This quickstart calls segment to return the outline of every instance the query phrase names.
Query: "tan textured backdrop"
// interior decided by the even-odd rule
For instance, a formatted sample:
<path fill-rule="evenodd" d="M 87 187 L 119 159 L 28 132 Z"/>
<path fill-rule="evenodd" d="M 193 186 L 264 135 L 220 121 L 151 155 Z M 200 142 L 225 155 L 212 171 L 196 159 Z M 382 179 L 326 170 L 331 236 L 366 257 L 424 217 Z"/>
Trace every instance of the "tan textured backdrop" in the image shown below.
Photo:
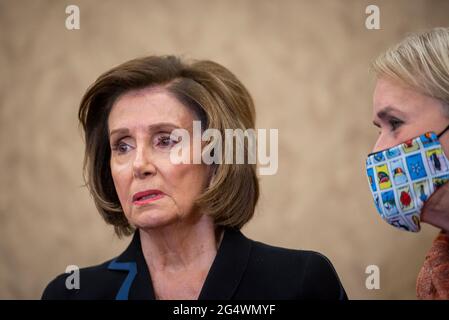
<path fill-rule="evenodd" d="M 244 230 L 249 237 L 275 245 L 321 251 L 332 260 L 350 297 L 354 299 L 415 299 L 415 280 L 427 249 L 436 233 L 434 228 L 426 226 L 420 234 L 398 232 L 381 221 L 373 208 L 364 172 L 364 160 L 376 137 L 376 131 L 371 124 L 371 95 L 374 82 L 368 71 L 368 64 L 378 53 L 401 38 L 405 33 L 448 24 L 449 1 L 441 1 L 199 1 L 1 1 L 0 5 L 0 273 L 0 298 L 38 299 L 47 282 L 71 264 L 85 266 L 99 263 L 119 253 L 130 240 L 118 241 L 97 214 L 86 188 L 80 188 L 83 144 L 76 120 L 78 103 L 85 89 L 100 73 L 117 64 L 136 56 L 171 53 L 191 58 L 212 59 L 228 67 L 245 83 L 256 101 L 258 128 L 279 128 L 279 170 L 277 175 L 261 177 L 261 197 L 255 218 Z M 65 6 L 76 3 L 81 9 L 81 30 L 69 31 L 65 28 Z M 378 4 L 381 10 L 381 30 L 375 31 L 365 29 L 365 9 L 368 4 Z M 365 288 L 365 267 L 371 264 L 379 265 L 381 273 L 381 289 L 370 291 Z"/>

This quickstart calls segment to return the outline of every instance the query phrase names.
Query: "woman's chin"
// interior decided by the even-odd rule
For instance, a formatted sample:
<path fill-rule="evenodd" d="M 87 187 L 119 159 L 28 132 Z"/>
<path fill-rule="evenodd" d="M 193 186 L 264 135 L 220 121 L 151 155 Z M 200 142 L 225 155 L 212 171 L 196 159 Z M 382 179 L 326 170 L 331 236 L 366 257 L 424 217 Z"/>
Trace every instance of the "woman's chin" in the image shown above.
<path fill-rule="evenodd" d="M 149 229 L 158 228 L 166 226 L 175 221 L 177 215 L 172 215 L 166 212 L 158 209 L 149 209 L 147 210 L 138 210 L 141 212 L 134 212 L 132 219 L 132 224 L 136 226 L 137 228 L 142 229 Z"/>

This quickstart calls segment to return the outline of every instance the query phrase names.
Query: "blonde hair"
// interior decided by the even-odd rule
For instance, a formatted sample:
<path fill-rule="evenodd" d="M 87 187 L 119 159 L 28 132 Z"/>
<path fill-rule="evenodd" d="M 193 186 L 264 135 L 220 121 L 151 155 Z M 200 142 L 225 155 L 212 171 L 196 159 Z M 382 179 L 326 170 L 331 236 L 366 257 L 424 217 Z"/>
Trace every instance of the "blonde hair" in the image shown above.
<path fill-rule="evenodd" d="M 240 81 L 226 68 L 212 61 L 195 61 L 187 63 L 174 56 L 149 56 L 128 61 L 102 74 L 88 89 L 81 101 L 78 116 L 85 133 L 84 179 L 99 212 L 106 222 L 113 225 L 118 236 L 129 235 L 134 231 L 123 211 L 111 176 L 110 159 L 111 153 L 108 134 L 107 121 L 113 104 L 121 94 L 134 90 L 154 86 L 162 86 L 182 103 L 193 110 L 201 120 L 202 127 L 219 129 L 224 138 L 226 129 L 249 129 L 255 127 L 255 108 L 250 94 Z M 240 228 L 252 218 L 259 195 L 259 187 L 255 164 L 246 163 L 244 164 L 216 164 L 214 177 L 209 185 L 195 202 L 196 206 L 212 217 L 216 225 Z M 244 152 L 246 157 L 249 151 L 246 145 Z"/>
<path fill-rule="evenodd" d="M 410 34 L 400 42 L 383 53 L 373 62 L 372 67 L 378 77 L 386 76 L 399 81 L 421 93 L 437 99 L 442 102 L 445 114 L 449 117 L 449 28 L 441 28 L 436 28 L 420 33 Z"/>

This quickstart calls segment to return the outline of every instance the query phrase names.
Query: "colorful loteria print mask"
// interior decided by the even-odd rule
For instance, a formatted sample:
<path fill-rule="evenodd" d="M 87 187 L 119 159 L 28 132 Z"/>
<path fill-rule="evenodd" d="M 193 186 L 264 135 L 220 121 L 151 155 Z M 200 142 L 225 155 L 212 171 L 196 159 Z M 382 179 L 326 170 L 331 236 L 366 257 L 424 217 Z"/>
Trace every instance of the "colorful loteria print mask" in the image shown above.
<path fill-rule="evenodd" d="M 400 229 L 413 232 L 420 232 L 420 223 L 421 211 L 427 199 L 440 187 L 449 181 L 449 161 L 442 148 L 438 139 L 449 129 L 449 126 L 437 136 L 434 132 L 429 132 L 388 149 L 369 154 L 366 163 L 366 167 L 369 184 L 377 211 L 386 222 Z"/>

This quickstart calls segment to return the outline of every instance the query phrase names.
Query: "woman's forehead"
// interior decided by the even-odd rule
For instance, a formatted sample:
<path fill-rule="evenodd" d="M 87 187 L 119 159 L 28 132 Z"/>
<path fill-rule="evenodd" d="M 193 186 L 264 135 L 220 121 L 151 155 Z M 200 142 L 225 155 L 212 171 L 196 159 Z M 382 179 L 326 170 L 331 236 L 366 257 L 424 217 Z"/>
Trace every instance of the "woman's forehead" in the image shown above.
<path fill-rule="evenodd" d="M 139 91 L 127 93 L 117 99 L 113 106 L 108 119 L 108 125 L 110 132 L 120 127 L 132 129 L 135 128 L 144 128 L 161 123 L 171 123 L 178 127 L 187 128 L 192 126 L 192 121 L 196 118 L 193 112 L 170 94 L 165 91 L 159 90 L 148 90 L 150 91 L 137 90 Z"/>
<path fill-rule="evenodd" d="M 398 116 L 411 115 L 418 115 L 424 113 L 432 112 L 433 106 L 438 107 L 440 102 L 437 99 L 427 96 L 413 89 L 391 80 L 381 78 L 377 82 L 375 91 L 373 97 L 373 112 L 376 117 L 383 118 L 379 115 L 394 115 Z"/>

